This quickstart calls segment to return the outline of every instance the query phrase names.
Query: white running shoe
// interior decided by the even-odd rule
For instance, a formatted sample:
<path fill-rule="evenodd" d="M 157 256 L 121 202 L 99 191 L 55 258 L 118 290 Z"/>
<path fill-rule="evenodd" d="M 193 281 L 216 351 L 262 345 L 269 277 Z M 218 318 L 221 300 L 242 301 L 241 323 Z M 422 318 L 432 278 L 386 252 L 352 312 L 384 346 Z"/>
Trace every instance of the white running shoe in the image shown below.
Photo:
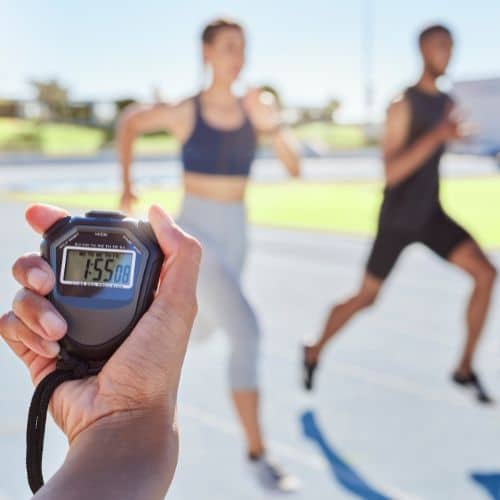
<path fill-rule="evenodd" d="M 293 493 L 299 490 L 300 485 L 297 478 L 287 473 L 278 465 L 264 454 L 257 459 L 250 459 L 249 462 L 253 473 L 264 488 L 268 490 L 285 493 Z"/>

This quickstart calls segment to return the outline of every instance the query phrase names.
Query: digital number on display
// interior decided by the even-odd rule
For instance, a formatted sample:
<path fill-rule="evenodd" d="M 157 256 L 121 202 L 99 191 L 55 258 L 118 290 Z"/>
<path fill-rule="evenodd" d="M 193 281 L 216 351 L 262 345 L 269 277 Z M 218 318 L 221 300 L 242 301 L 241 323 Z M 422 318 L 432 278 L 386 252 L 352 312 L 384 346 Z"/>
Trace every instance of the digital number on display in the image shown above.
<path fill-rule="evenodd" d="M 64 248 L 63 260 L 61 270 L 60 280 L 62 284 L 118 288 L 131 288 L 133 283 L 134 270 L 135 264 L 135 252 L 127 250 L 89 249 L 85 248 L 68 246 Z"/>

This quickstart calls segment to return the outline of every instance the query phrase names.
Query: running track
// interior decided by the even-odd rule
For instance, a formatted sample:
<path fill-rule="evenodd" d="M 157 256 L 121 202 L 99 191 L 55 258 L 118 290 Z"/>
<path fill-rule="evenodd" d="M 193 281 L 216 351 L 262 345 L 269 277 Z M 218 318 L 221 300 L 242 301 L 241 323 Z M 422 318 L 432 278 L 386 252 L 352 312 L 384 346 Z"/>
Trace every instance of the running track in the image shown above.
<path fill-rule="evenodd" d="M 349 499 L 413 499 L 460 500 L 500 499 L 500 408 L 480 408 L 446 381 L 462 341 L 462 309 L 467 296 L 468 280 L 419 247 L 412 248 L 404 255 L 377 306 L 354 321 L 327 354 L 318 379 L 318 389 L 312 396 L 303 394 L 298 385 L 299 340 L 320 327 L 328 304 L 354 289 L 370 243 L 362 239 L 347 239 L 328 234 L 253 228 L 245 282 L 249 296 L 259 313 L 264 331 L 261 376 L 264 383 L 263 412 L 271 451 L 303 481 L 302 493 L 290 497 L 298 500 Z M 184 370 L 180 398 L 181 456 L 178 471 L 169 498 L 176 500 L 247 500 L 275 498 L 256 488 L 242 459 L 244 453 L 227 395 L 225 372 L 226 343 L 222 332 L 202 341 L 193 341 Z M 0 500 L 17 500 L 29 497 L 24 478 L 24 427 L 26 411 L 32 389 L 23 368 L 2 345 L 0 349 L 2 380 L 0 387 Z M 1 310 L 5 310 L 16 288 L 8 273 L 14 256 L 37 247 L 38 241 L 22 223 L 22 205 L 0 205 L 0 214 L 10 236 L 0 250 Z M 488 386 L 500 399 L 500 293 L 497 295 L 478 361 Z M 48 431 L 45 466 L 47 476 L 62 462 L 66 447 L 64 439 L 51 423 Z M 493 256 L 500 266 L 500 255 Z"/>

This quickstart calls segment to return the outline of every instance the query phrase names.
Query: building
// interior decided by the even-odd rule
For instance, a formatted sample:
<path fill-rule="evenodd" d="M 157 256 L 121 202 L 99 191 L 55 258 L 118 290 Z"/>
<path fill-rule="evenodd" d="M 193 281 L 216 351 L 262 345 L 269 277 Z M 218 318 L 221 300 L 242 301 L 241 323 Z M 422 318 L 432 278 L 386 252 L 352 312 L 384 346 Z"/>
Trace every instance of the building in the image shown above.
<path fill-rule="evenodd" d="M 460 152 L 495 156 L 500 159 L 500 77 L 482 80 L 460 81 L 454 85 L 453 94 L 457 104 L 457 110 L 467 124 L 470 124 L 472 131 L 471 137 L 454 146 L 454 150 Z"/>

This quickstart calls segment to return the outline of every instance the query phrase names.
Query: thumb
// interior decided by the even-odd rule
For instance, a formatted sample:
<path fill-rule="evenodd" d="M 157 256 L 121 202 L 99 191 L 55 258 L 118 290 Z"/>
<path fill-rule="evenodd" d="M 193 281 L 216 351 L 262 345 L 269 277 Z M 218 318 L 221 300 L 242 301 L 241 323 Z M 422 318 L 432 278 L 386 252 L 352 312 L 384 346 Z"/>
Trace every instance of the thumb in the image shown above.
<path fill-rule="evenodd" d="M 256 86 L 252 86 L 247 89 L 246 96 L 248 98 L 257 98 L 261 90 L 260 87 Z"/>
<path fill-rule="evenodd" d="M 251 87 L 249 88 L 248 88 L 242 102 L 246 110 L 252 109 L 258 103 L 260 91 L 260 88 L 256 87 Z"/>
<path fill-rule="evenodd" d="M 130 335 L 111 358 L 102 371 L 103 377 L 130 381 L 129 392 L 134 392 L 136 400 L 163 392 L 166 386 L 176 389 L 191 329 L 197 309 L 196 296 L 196 286 L 201 255 L 201 247 L 197 241 L 182 231 L 166 213 L 156 204 L 149 209 L 149 219 L 165 258 L 157 294 L 149 309 L 140 320 Z"/>
<path fill-rule="evenodd" d="M 444 120 L 450 120 L 455 110 L 455 105 L 452 101 L 448 101 L 445 105 L 443 112 L 443 116 L 442 114 Z"/>
<path fill-rule="evenodd" d="M 196 305 L 196 288 L 201 256 L 201 246 L 195 239 L 182 230 L 162 208 L 154 204 L 150 209 L 148 216 L 159 245 L 165 256 L 165 261 L 157 296 L 155 302 L 162 308 L 167 307 L 175 310 L 188 324 L 192 323 L 193 310 Z"/>

